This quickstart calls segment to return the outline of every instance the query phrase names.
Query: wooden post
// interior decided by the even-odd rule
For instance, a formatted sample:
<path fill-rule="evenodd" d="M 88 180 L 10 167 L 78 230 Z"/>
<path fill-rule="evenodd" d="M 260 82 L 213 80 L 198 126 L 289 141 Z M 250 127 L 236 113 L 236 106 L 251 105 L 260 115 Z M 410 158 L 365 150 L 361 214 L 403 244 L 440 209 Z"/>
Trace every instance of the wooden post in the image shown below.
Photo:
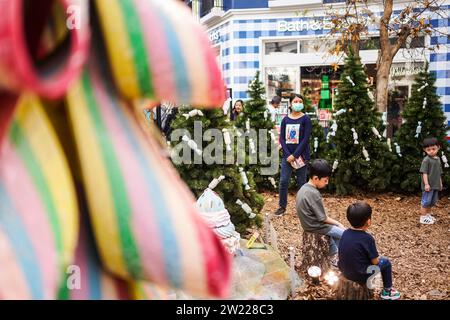
<path fill-rule="evenodd" d="M 349 280 L 342 276 L 340 276 L 339 283 L 335 295 L 335 300 L 370 300 L 374 298 L 373 290 L 371 290 L 366 286 L 353 281 Z"/>
<path fill-rule="evenodd" d="M 307 269 L 312 266 L 316 266 L 321 269 L 323 274 L 330 268 L 329 255 L 329 245 L 330 241 L 329 236 L 313 233 L 303 232 L 302 246 L 301 251 L 301 255 L 302 263 L 301 261 L 300 271 L 307 274 Z"/>

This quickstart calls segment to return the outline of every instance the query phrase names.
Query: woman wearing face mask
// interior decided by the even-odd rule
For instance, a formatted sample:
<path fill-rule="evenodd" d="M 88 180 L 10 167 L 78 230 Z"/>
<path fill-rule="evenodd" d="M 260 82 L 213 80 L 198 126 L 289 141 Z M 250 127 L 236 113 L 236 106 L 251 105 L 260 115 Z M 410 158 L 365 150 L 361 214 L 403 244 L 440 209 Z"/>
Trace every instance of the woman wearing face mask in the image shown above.
<path fill-rule="evenodd" d="M 238 116 L 243 112 L 244 106 L 244 102 L 241 100 L 237 100 L 234 105 L 233 110 L 232 108 L 231 119 L 232 121 L 236 121 Z"/>
<path fill-rule="evenodd" d="M 275 214 L 278 215 L 283 215 L 286 211 L 288 187 L 292 172 L 295 170 L 297 185 L 299 189 L 306 181 L 306 162 L 310 160 L 310 151 L 309 142 L 312 124 L 310 119 L 306 114 L 302 112 L 304 108 L 302 95 L 296 94 L 291 94 L 290 101 L 291 113 L 282 119 L 280 130 L 280 140 L 283 151 L 281 162 L 281 167 L 279 193 L 279 207 Z"/>

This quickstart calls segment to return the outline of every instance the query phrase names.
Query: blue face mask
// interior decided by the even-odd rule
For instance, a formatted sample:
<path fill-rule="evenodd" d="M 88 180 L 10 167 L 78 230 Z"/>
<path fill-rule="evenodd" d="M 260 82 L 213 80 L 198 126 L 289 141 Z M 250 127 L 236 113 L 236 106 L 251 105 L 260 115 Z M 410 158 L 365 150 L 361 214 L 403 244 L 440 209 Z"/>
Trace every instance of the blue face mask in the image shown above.
<path fill-rule="evenodd" d="M 297 112 L 299 112 L 303 110 L 304 108 L 304 107 L 303 103 L 295 103 L 292 105 L 292 109 Z"/>

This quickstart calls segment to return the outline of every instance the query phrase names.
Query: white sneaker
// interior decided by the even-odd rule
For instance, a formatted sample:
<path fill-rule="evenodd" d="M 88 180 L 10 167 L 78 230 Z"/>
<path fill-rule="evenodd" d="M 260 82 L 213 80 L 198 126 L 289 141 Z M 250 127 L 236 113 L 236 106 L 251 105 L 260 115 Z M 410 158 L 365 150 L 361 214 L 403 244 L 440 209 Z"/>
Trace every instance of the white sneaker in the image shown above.
<path fill-rule="evenodd" d="M 424 215 L 420 216 L 420 220 L 419 220 L 421 224 L 430 225 L 435 223 L 435 218 L 428 214 L 426 215 Z"/>

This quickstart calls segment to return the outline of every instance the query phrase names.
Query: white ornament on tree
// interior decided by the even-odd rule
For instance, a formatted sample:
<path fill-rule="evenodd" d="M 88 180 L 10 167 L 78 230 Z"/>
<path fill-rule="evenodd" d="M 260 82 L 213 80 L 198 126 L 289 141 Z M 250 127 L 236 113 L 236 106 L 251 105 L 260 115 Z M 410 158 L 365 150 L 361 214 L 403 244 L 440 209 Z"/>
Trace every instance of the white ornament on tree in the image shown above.
<path fill-rule="evenodd" d="M 239 171 L 242 179 L 242 183 L 245 187 L 245 190 L 250 190 L 250 186 L 247 184 L 249 183 L 246 173 L 242 167 L 239 167 Z"/>
<path fill-rule="evenodd" d="M 338 125 L 336 121 L 334 120 L 333 119 L 333 123 L 331 127 L 331 131 L 330 135 L 333 136 L 335 136 L 338 128 Z"/>
<path fill-rule="evenodd" d="M 201 111 L 197 109 L 194 109 L 192 110 L 188 113 L 187 114 L 183 114 L 184 117 L 186 117 L 186 121 L 187 120 L 192 117 L 197 116 L 203 116 L 203 115 L 202 111 Z"/>
<path fill-rule="evenodd" d="M 197 143 L 193 140 L 188 137 L 189 136 L 183 135 L 182 137 L 182 141 L 185 141 L 191 149 L 199 155 L 202 155 L 202 150 L 199 149 Z"/>
<path fill-rule="evenodd" d="M 334 115 L 335 116 L 340 116 L 342 114 L 347 112 L 347 110 L 345 109 L 341 109 L 337 111 Z"/>
<path fill-rule="evenodd" d="M 332 168 L 332 172 L 334 172 L 338 167 L 339 162 L 336 158 L 335 161 L 333 163 Z"/>
<path fill-rule="evenodd" d="M 391 139 L 389 138 L 387 138 L 387 145 L 390 152 L 392 152 Z"/>
<path fill-rule="evenodd" d="M 351 128 L 351 130 L 353 133 L 354 144 L 357 145 L 359 144 L 358 139 L 358 134 L 354 128 Z"/>
<path fill-rule="evenodd" d="M 428 83 L 426 83 L 420 87 L 417 91 L 420 92 L 428 86 Z"/>
<path fill-rule="evenodd" d="M 246 125 L 246 129 L 248 133 L 250 130 L 250 119 L 247 119 L 245 125 Z"/>
<path fill-rule="evenodd" d="M 362 151 L 363 155 L 364 156 L 366 161 L 370 161 L 369 153 L 368 152 L 365 148 L 364 146 Z"/>
<path fill-rule="evenodd" d="M 387 112 L 383 112 L 382 117 L 383 125 L 385 128 L 383 132 L 383 137 L 386 138 L 387 136 L 387 127 L 388 123 L 387 120 Z"/>
<path fill-rule="evenodd" d="M 450 167 L 449 166 L 448 160 L 445 154 L 444 153 L 443 151 L 442 154 L 441 158 L 443 163 L 444 163 L 444 167 L 446 168 Z"/>
<path fill-rule="evenodd" d="M 395 142 L 394 144 L 396 148 L 396 152 L 400 158 L 401 157 L 402 157 L 400 145 L 399 147 L 398 143 Z"/>
<path fill-rule="evenodd" d="M 350 76 L 346 76 L 346 79 L 353 85 L 351 86 L 355 86 L 355 84 Z"/>
<path fill-rule="evenodd" d="M 277 189 L 276 183 L 274 178 L 273 177 L 269 177 L 268 179 L 274 188 Z"/>
<path fill-rule="evenodd" d="M 382 137 L 377 129 L 378 128 L 372 127 L 372 131 L 376 137 L 377 136 L 381 141 Z"/>
<path fill-rule="evenodd" d="M 232 150 L 231 145 L 231 137 L 229 132 L 227 128 L 223 128 L 225 129 L 222 129 L 224 140 L 224 141 L 226 145 L 226 149 L 227 151 L 231 151 Z"/>
<path fill-rule="evenodd" d="M 416 128 L 416 133 L 415 138 L 418 138 L 420 133 L 421 133 L 422 129 L 422 122 L 420 121 L 418 121 L 418 124 Z"/>
<path fill-rule="evenodd" d="M 316 137 L 314 137 L 314 153 L 316 153 L 318 148 L 318 143 L 319 145 L 318 141 L 318 138 Z"/>
<path fill-rule="evenodd" d="M 219 176 L 219 178 L 214 178 L 210 183 L 208 186 L 209 189 L 213 190 L 221 181 L 225 179 L 225 177 L 226 176 L 223 175 Z"/>
<path fill-rule="evenodd" d="M 427 108 L 426 107 L 427 102 L 427 98 L 425 97 L 424 96 L 423 105 L 423 109 Z"/>
<path fill-rule="evenodd" d="M 373 101 L 375 101 L 375 98 L 373 94 L 369 88 L 368 87 L 367 92 L 370 100 L 371 99 Z"/>
<path fill-rule="evenodd" d="M 268 116 L 268 112 L 266 109 L 264 112 L 264 119 L 267 120 Z"/>
<path fill-rule="evenodd" d="M 248 204 L 243 202 L 239 199 L 237 199 L 236 204 L 238 204 L 246 213 L 249 218 L 252 219 L 256 217 L 256 216 L 255 212 L 254 214 L 251 208 Z"/>

